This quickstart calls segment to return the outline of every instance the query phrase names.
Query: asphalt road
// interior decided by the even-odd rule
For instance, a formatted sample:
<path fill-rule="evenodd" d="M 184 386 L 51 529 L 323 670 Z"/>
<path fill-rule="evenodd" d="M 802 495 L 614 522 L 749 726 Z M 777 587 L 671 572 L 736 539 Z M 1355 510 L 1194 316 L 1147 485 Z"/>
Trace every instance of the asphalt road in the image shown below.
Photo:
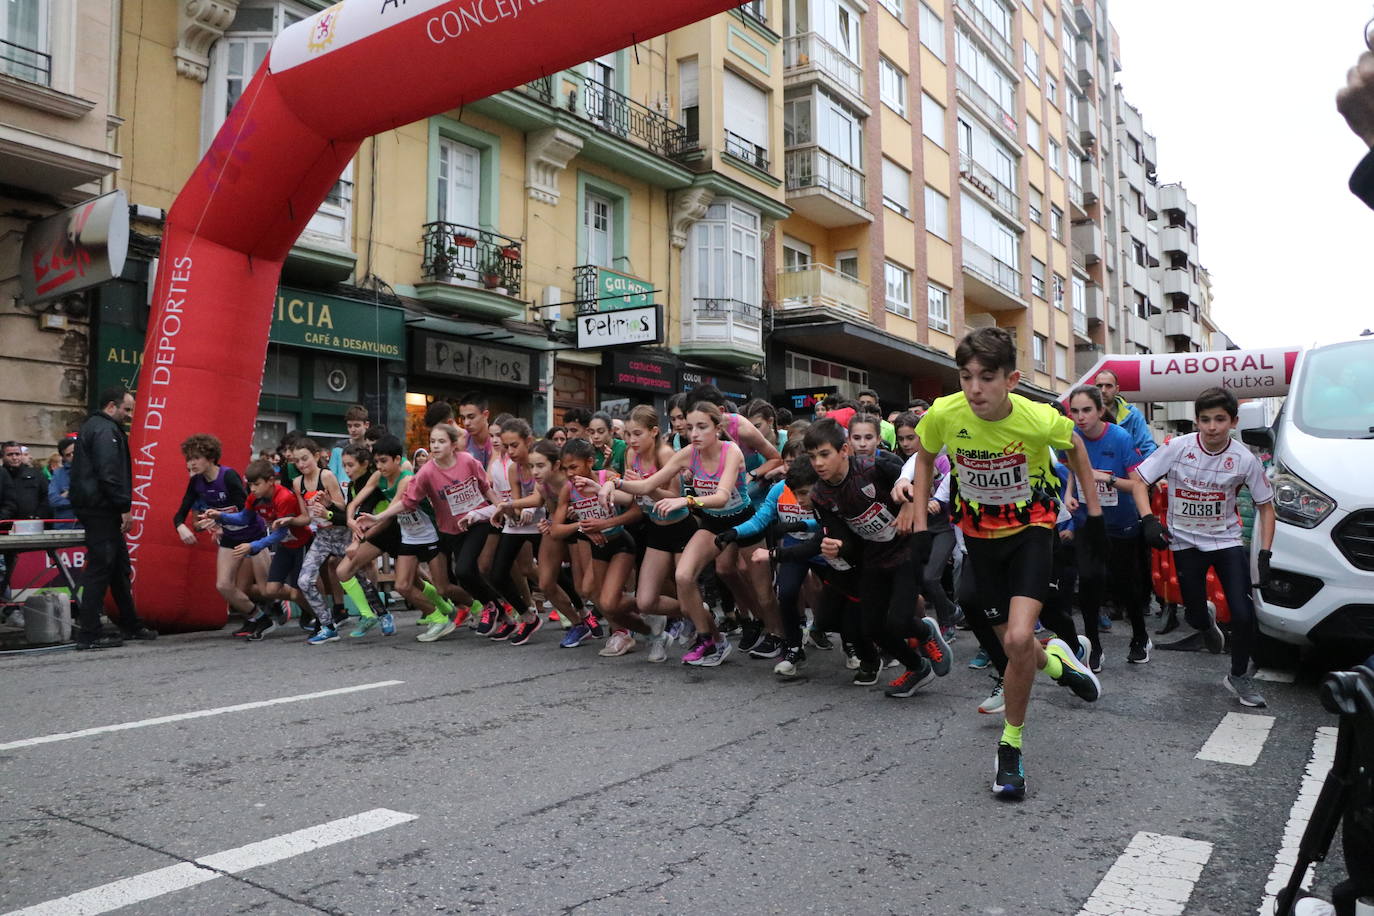
<path fill-rule="evenodd" d="M 562 651 L 551 627 L 523 648 L 491 643 L 466 630 L 437 644 L 420 644 L 408 613 L 397 634 L 309 647 L 294 628 L 250 644 L 221 633 L 184 634 L 116 650 L 0 658 L 5 700 L 0 711 L 0 913 L 57 900 L 49 912 L 74 913 L 81 899 L 128 913 L 472 913 L 567 914 L 745 913 L 984 914 L 1115 912 L 1095 890 L 1141 832 L 1212 844 L 1182 909 L 1161 902 L 1133 912 L 1257 913 L 1319 728 L 1336 724 L 1318 705 L 1313 682 L 1264 684 L 1274 725 L 1252 767 L 1195 759 L 1226 714 L 1243 711 L 1219 687 L 1226 660 L 1208 655 L 1159 652 L 1147 666 L 1128 666 L 1123 627 L 1108 636 L 1103 698 L 1091 707 L 1048 682 L 1038 682 L 1025 735 L 1029 796 L 1021 803 L 998 802 L 988 790 L 1001 719 L 976 713 L 991 681 L 966 667 L 974 640 L 961 633 L 953 672 L 908 701 L 850 685 L 840 652 L 813 652 L 801 679 L 779 683 L 769 663 L 734 657 L 718 670 L 647 664 L 645 652 L 602 660 L 593 645 Z M 369 689 L 30 744 L 28 739 L 351 687 Z M 303 839 L 268 840 L 363 814 L 372 833 L 337 824 Z M 242 850 L 239 866 L 181 864 L 229 850 Z M 1333 864 L 1318 869 L 1318 888 L 1340 879 Z"/>

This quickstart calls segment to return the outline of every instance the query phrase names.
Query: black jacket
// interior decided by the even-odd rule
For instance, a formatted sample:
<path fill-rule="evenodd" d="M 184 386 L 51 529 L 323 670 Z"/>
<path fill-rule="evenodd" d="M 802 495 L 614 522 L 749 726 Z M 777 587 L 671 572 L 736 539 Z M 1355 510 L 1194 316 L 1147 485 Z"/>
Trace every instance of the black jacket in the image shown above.
<path fill-rule="evenodd" d="M 2 500 L 7 504 L 8 514 L 2 516 L 22 519 L 43 518 L 51 517 L 47 497 L 47 482 L 39 469 L 29 466 L 15 468 L 4 467 L 3 471 L 6 481 L 6 493 Z"/>
<path fill-rule="evenodd" d="M 123 513 L 130 510 L 132 490 L 131 460 L 127 436 L 121 426 L 102 411 L 93 414 L 82 424 L 75 446 L 71 469 L 70 498 L 74 511 L 99 510 Z"/>
<path fill-rule="evenodd" d="M 15 508 L 13 502 L 12 486 L 8 474 L 0 473 L 0 519 L 6 519 L 13 518 L 15 513 Z"/>

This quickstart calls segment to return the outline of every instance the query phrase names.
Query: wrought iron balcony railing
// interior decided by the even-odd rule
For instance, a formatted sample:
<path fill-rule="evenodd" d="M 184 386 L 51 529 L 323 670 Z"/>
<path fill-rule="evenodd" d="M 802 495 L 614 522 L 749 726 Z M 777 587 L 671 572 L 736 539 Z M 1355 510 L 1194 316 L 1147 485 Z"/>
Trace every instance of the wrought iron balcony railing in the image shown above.
<path fill-rule="evenodd" d="M 762 310 L 760 306 L 734 299 L 722 298 L 694 298 L 694 320 L 731 320 L 736 323 L 756 328 L 762 324 Z"/>
<path fill-rule="evenodd" d="M 52 55 L 0 38 L 0 72 L 31 82 L 46 86 L 51 85 Z"/>
<path fill-rule="evenodd" d="M 726 129 L 724 133 L 724 143 L 723 148 L 725 153 L 750 165 L 762 171 L 767 172 L 770 165 L 767 148 L 745 138 Z"/>
<path fill-rule="evenodd" d="M 447 222 L 434 222 L 423 225 L 423 247 L 422 276 L 425 280 L 454 283 L 495 290 L 505 290 L 508 295 L 520 296 L 523 267 L 521 243 L 513 239 L 477 228 Z"/>
<path fill-rule="evenodd" d="M 585 119 L 607 133 L 629 140 L 667 158 L 677 158 L 698 148 L 695 139 L 689 136 L 688 127 L 662 113 L 649 108 L 602 84 L 592 81 L 583 81 L 580 90 L 570 92 L 567 98 L 557 95 L 555 89 L 559 81 L 555 76 L 545 76 L 522 85 L 519 90 L 550 106 L 563 108 Z"/>
<path fill-rule="evenodd" d="M 865 176 L 861 171 L 820 148 L 815 146 L 787 151 L 785 158 L 786 190 L 790 192 L 813 188 L 821 188 L 835 194 L 861 208 L 865 206 Z"/>

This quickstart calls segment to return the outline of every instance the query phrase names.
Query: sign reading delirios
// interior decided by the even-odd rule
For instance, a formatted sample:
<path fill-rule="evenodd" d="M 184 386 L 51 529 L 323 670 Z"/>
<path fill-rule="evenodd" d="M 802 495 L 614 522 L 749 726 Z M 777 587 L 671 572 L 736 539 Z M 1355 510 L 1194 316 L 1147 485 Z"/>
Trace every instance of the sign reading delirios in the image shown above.
<path fill-rule="evenodd" d="M 581 315 L 577 319 L 577 349 L 591 349 L 634 344 L 662 343 L 662 306 L 651 305 L 644 307 Z"/>

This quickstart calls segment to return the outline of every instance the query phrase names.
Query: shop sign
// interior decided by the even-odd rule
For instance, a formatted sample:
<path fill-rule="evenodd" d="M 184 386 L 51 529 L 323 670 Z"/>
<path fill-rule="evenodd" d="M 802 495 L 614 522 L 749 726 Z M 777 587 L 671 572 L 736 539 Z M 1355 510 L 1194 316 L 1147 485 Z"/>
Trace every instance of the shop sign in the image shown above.
<path fill-rule="evenodd" d="M 643 307 L 582 315 L 577 316 L 577 350 L 594 349 L 617 346 L 641 344 L 656 344 L 662 342 L 663 327 L 661 307 L 656 304 Z"/>
<path fill-rule="evenodd" d="M 324 295 L 310 291 L 279 287 L 269 339 L 277 343 L 332 351 L 337 353 L 391 360 L 404 360 L 405 313 L 402 309 Z"/>
<path fill-rule="evenodd" d="M 92 287 L 119 276 L 123 270 L 128 248 L 129 228 L 129 210 L 126 196 L 122 190 L 116 190 L 31 224 L 25 232 L 21 248 L 20 273 L 23 298 L 30 305 L 46 302 Z"/>
<path fill-rule="evenodd" d="M 838 392 L 837 386 L 815 386 L 810 388 L 788 389 L 783 394 L 783 406 L 794 412 L 800 411 L 813 412 L 816 405 L 827 396 Z"/>
<path fill-rule="evenodd" d="M 683 369 L 679 374 L 681 390 L 688 391 L 700 385 L 707 384 L 715 386 L 725 398 L 741 405 L 752 398 L 752 383 L 746 378 L 717 374 L 707 370 L 693 367 Z"/>
<path fill-rule="evenodd" d="M 653 305 L 654 288 L 652 283 L 615 271 L 604 268 L 597 268 L 597 311 L 606 312 Z"/>
<path fill-rule="evenodd" d="M 640 354 L 614 353 L 610 363 L 610 378 L 606 383 L 606 387 L 670 394 L 677 390 L 677 381 L 675 371 L 676 363 L 671 360 Z"/>
<path fill-rule="evenodd" d="M 418 372 L 425 375 L 456 378 L 533 389 L 537 380 L 533 353 L 486 343 L 480 343 L 416 330 L 415 343 L 420 354 Z"/>

